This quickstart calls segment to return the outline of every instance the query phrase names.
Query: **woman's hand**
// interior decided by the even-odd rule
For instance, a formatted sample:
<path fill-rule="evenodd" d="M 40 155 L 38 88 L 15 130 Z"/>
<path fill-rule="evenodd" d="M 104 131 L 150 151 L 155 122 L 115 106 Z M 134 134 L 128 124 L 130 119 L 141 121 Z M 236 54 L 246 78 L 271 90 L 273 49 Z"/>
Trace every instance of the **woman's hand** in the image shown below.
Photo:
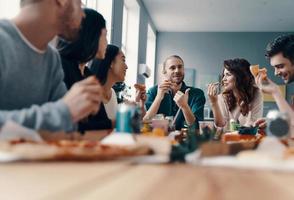
<path fill-rule="evenodd" d="M 218 100 L 218 84 L 214 83 L 212 83 L 208 85 L 208 89 L 207 93 L 209 98 L 209 100 L 211 104 L 215 104 Z"/>
<path fill-rule="evenodd" d="M 167 80 L 164 80 L 162 84 L 158 85 L 157 97 L 162 100 L 163 99 L 165 94 L 172 90 L 173 83 L 172 85 L 171 81 Z"/>
<path fill-rule="evenodd" d="M 135 101 L 138 102 L 145 103 L 146 99 L 147 99 L 146 90 L 146 86 L 142 84 L 135 84 L 134 86 L 136 90 Z"/>

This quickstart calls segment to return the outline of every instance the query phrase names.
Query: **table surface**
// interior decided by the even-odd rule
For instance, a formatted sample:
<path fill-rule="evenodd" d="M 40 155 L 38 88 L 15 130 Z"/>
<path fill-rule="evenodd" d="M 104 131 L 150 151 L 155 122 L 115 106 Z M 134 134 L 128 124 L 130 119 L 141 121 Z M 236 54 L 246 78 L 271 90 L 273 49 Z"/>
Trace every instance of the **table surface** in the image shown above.
<path fill-rule="evenodd" d="M 0 164 L 0 200 L 13 199 L 46 199 L 50 200 L 55 199 L 119 199 L 135 200 L 166 199 L 170 200 L 177 199 L 234 200 L 265 199 L 269 200 L 274 199 L 294 199 L 294 173 L 267 171 L 241 170 L 226 168 L 203 167 L 186 164 L 161 164 L 159 165 L 133 164 L 129 161 L 114 161 L 110 162 L 56 162 L 20 163 Z"/>

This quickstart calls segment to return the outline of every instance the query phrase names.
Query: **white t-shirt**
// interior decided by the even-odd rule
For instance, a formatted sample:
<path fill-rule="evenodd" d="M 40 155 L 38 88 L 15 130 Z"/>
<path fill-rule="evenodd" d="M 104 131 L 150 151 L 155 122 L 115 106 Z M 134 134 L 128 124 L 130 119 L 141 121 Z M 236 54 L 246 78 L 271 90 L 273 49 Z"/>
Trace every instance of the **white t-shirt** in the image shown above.
<path fill-rule="evenodd" d="M 113 88 L 111 88 L 112 93 L 111 96 L 110 100 L 107 103 L 103 103 L 107 114 L 108 118 L 112 120 L 115 120 L 116 117 L 117 107 L 118 106 L 116 93 L 115 92 Z"/>

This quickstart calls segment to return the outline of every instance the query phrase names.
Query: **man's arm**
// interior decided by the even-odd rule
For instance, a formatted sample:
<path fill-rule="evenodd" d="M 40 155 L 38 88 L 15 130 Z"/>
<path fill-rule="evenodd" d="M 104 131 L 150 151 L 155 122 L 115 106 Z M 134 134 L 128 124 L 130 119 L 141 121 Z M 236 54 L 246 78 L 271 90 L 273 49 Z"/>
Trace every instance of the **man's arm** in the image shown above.
<path fill-rule="evenodd" d="M 160 98 L 156 95 L 152 94 L 150 90 L 147 94 L 147 103 L 146 101 L 147 109 L 148 109 L 146 113 L 144 117 L 143 116 L 143 120 L 145 120 L 150 119 L 156 115 L 159 109 L 162 99 L 163 98 Z M 149 107 L 149 109 L 148 106 L 149 105 L 152 105 L 150 106 Z"/>
<path fill-rule="evenodd" d="M 294 112 L 286 100 L 283 98 L 281 93 L 278 87 L 277 86 L 277 90 L 273 93 L 272 94 L 272 95 L 276 102 L 278 107 L 281 112 L 288 113 L 291 119 L 293 125 L 294 123 Z"/>
<path fill-rule="evenodd" d="M 38 130 L 59 131 L 74 131 L 74 123 L 75 123 L 92 113 L 96 113 L 98 112 L 101 99 L 101 87 L 96 78 L 94 77 L 90 77 L 86 79 L 75 84 L 67 94 L 60 100 L 56 102 L 52 102 L 46 103 L 40 106 L 33 105 L 29 108 L 21 109 L 23 110 L 5 111 L 0 111 L 0 127 L 8 120 L 12 120 L 20 124 L 30 128 Z"/>
<path fill-rule="evenodd" d="M 193 123 L 196 121 L 196 117 L 195 117 L 193 112 L 192 111 L 188 105 L 187 107 L 185 107 L 181 108 L 186 122 L 188 126 L 189 125 L 195 124 Z"/>
<path fill-rule="evenodd" d="M 65 75 L 70 73 L 70 71 L 66 70 L 68 71 L 65 70 L 64 65 L 60 64 L 62 63 L 61 60 L 60 56 L 58 52 L 55 52 L 57 53 L 52 56 L 55 56 L 51 59 L 53 60 L 52 69 L 50 80 L 51 80 L 49 84 L 50 84 L 50 90 L 49 101 L 56 101 L 60 99 L 65 95 L 68 90 L 66 85 L 65 82 Z"/>
<path fill-rule="evenodd" d="M 75 126 L 68 108 L 62 100 L 55 102 L 47 103 L 41 106 L 34 105 L 29 108 L 24 109 L 20 110 L 8 111 L 0 111 L 0 128 L 6 121 L 11 120 L 26 127 L 37 130 L 60 131 L 73 131 L 75 128 Z"/>
<path fill-rule="evenodd" d="M 263 78 L 260 74 L 256 78 L 257 85 L 260 87 L 263 92 L 268 94 L 272 95 L 275 100 L 280 111 L 288 114 L 290 117 L 292 124 L 293 126 L 294 124 L 294 112 L 288 103 L 282 95 L 278 85 L 277 85 L 269 79 L 267 77 L 267 82 L 266 84 L 262 84 Z"/>
<path fill-rule="evenodd" d="M 160 85 L 159 85 L 157 90 L 157 94 L 154 94 L 150 89 L 147 93 L 147 97 L 146 106 L 148 110 L 143 118 L 143 120 L 145 120 L 150 119 L 156 115 L 158 111 L 162 100 L 163 100 L 165 93 L 167 93 L 171 88 L 171 82 L 167 81 L 165 81 Z"/>
<path fill-rule="evenodd" d="M 204 116 L 204 108 L 205 100 L 204 93 L 198 94 L 195 100 L 193 100 L 191 105 L 189 107 L 188 101 L 189 93 L 189 89 L 187 89 L 183 95 L 183 93 L 179 91 L 175 96 L 174 99 L 178 106 L 182 111 L 186 122 L 189 125 L 191 125 L 197 121 L 203 120 Z M 197 123 L 196 123 L 197 125 L 199 124 Z"/>
<path fill-rule="evenodd" d="M 191 89 L 187 89 L 185 92 L 185 94 L 180 91 L 177 92 L 174 97 L 174 100 L 179 108 L 180 109 L 182 110 L 185 120 L 187 124 L 187 125 L 191 125 L 195 122 L 196 118 L 189 105 L 188 106 L 189 90 Z"/>

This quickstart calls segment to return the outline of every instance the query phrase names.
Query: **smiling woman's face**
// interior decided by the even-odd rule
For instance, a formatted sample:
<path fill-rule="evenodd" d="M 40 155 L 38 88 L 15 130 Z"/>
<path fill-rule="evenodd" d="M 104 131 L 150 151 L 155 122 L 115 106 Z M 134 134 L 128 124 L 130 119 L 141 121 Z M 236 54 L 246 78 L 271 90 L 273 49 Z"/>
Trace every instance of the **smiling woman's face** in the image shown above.
<path fill-rule="evenodd" d="M 223 75 L 224 73 L 222 80 L 223 85 L 225 93 L 226 92 L 228 92 L 234 89 L 235 87 L 235 77 L 229 70 L 225 69 Z"/>
<path fill-rule="evenodd" d="M 128 68 L 125 62 L 125 56 L 123 52 L 121 51 L 120 50 L 118 54 L 115 58 L 111 65 L 110 71 L 109 71 L 112 76 L 113 76 L 117 83 L 118 82 L 123 82 L 125 79 L 126 71 Z"/>

